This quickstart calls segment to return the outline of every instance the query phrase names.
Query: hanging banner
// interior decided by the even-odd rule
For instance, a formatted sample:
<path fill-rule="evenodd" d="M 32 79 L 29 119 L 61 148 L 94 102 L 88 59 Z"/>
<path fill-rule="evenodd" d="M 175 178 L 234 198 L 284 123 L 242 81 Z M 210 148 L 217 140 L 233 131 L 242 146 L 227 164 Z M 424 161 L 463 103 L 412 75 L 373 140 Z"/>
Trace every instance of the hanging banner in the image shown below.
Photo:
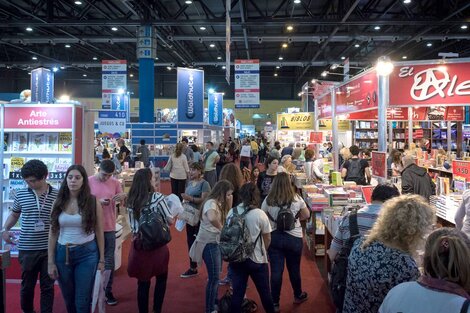
<path fill-rule="evenodd" d="M 390 106 L 399 106 L 422 105 L 426 106 L 433 105 L 439 105 L 443 106 L 454 105 L 468 105 L 470 93 L 470 63 L 465 63 L 428 64 L 422 65 L 401 65 L 395 68 L 390 77 Z"/>
<path fill-rule="evenodd" d="M 285 113 L 277 114 L 277 130 L 312 130 L 314 126 L 314 112 L 304 112 L 302 113 Z"/>
<path fill-rule="evenodd" d="M 464 121 L 464 107 L 444 107 L 440 106 L 438 107 L 412 107 L 412 121 Z M 408 121 L 408 107 L 394 107 L 387 109 L 387 121 Z M 378 120 L 378 110 L 376 109 L 371 110 L 346 114 L 344 118 L 351 120 Z"/>
<path fill-rule="evenodd" d="M 38 68 L 31 71 L 31 102 L 49 103 L 53 103 L 54 97 L 54 74 L 49 69 L 43 68 Z"/>
<path fill-rule="evenodd" d="M 222 126 L 223 126 L 223 94 L 221 93 L 213 93 L 208 95 L 208 103 L 209 121 L 209 125 Z"/>
<path fill-rule="evenodd" d="M 231 109 L 223 108 L 223 126 L 228 127 L 235 127 L 235 117 L 233 109 Z"/>
<path fill-rule="evenodd" d="M 203 123 L 204 119 L 203 100 L 204 102 L 204 71 L 195 69 L 177 67 L 177 96 L 178 118 L 179 123 L 185 122 L 186 123 Z"/>
<path fill-rule="evenodd" d="M 375 71 L 371 70 L 363 75 L 355 78 L 338 88 L 336 94 L 336 114 L 343 114 L 358 111 L 366 110 L 378 107 L 377 90 L 377 75 Z"/>
<path fill-rule="evenodd" d="M 235 60 L 235 108 L 239 109 L 242 108 L 260 108 L 260 90 L 259 67 L 259 60 Z"/>
<path fill-rule="evenodd" d="M 379 178 L 387 179 L 387 154 L 386 152 L 382 152 L 372 151 L 371 154 L 371 159 L 372 175 Z"/>
<path fill-rule="evenodd" d="M 321 119 L 331 119 L 332 115 L 331 99 L 331 95 L 327 94 L 321 98 L 317 99 L 318 118 Z"/>
<path fill-rule="evenodd" d="M 226 65 L 225 71 L 226 69 L 225 77 L 228 84 L 230 85 L 230 80 L 231 66 L 230 62 L 231 58 L 231 53 L 230 49 L 231 41 L 231 18 L 230 14 L 231 8 L 231 0 L 226 0 L 226 41 L 225 45 L 226 51 Z"/>

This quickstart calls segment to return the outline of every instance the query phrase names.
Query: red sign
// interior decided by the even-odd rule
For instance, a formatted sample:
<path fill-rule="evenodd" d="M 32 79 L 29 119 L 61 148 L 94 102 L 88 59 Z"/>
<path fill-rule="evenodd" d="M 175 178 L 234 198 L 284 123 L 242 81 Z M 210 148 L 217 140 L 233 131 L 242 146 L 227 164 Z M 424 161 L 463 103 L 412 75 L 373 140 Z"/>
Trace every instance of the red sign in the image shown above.
<path fill-rule="evenodd" d="M 414 107 L 412 110 L 413 117 L 412 118 L 413 121 L 429 121 L 439 120 L 452 121 L 464 121 L 464 107 L 439 107 L 443 109 L 434 110 L 434 108 L 422 107 Z M 408 121 L 408 108 L 399 107 L 387 108 L 387 121 Z M 347 114 L 345 118 L 352 120 L 378 120 L 378 110 L 376 109 L 366 111 L 358 112 Z"/>
<path fill-rule="evenodd" d="M 386 179 L 387 177 L 387 154 L 386 152 L 382 152 L 372 151 L 371 154 L 371 159 L 372 175 L 378 177 Z"/>
<path fill-rule="evenodd" d="M 5 107 L 4 126 L 5 129 L 35 129 L 39 130 L 44 129 L 71 129 L 73 124 L 72 121 L 72 107 L 42 107 L 38 106 L 24 107 L 12 107 Z"/>
<path fill-rule="evenodd" d="M 468 181 L 470 178 L 470 161 L 461 161 L 453 160 L 452 163 L 452 171 L 455 176 L 463 177 L 464 178 Z"/>
<path fill-rule="evenodd" d="M 376 108 L 378 104 L 377 93 L 377 75 L 375 71 L 369 71 L 369 72 L 352 80 L 338 88 L 336 95 L 336 114 L 342 114 L 369 109 Z"/>
<path fill-rule="evenodd" d="M 317 100 L 318 116 L 319 119 L 331 119 L 332 115 L 331 99 L 331 95 L 327 94 L 321 98 Z"/>
<path fill-rule="evenodd" d="M 320 132 L 310 132 L 310 142 L 312 143 L 319 144 L 323 143 L 323 132 L 319 131 Z"/>
<path fill-rule="evenodd" d="M 390 106 L 396 106 L 421 105 L 452 105 L 459 104 L 464 105 L 469 103 L 470 87 L 470 63 L 465 63 L 432 64 L 420 65 L 405 65 L 395 68 L 390 77 Z"/>

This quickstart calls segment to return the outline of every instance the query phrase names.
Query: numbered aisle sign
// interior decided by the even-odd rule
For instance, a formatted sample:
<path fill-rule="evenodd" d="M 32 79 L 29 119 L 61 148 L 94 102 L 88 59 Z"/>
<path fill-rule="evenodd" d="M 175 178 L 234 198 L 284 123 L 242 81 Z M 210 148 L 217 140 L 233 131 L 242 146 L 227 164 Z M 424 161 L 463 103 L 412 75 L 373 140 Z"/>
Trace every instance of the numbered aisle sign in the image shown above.
<path fill-rule="evenodd" d="M 470 161 L 453 160 L 452 163 L 452 171 L 455 176 L 463 177 L 464 178 L 468 181 L 470 178 Z"/>
<path fill-rule="evenodd" d="M 126 111 L 99 111 L 99 119 L 98 123 L 99 131 L 103 134 L 109 134 L 111 135 L 117 133 L 122 134 L 126 132 Z"/>

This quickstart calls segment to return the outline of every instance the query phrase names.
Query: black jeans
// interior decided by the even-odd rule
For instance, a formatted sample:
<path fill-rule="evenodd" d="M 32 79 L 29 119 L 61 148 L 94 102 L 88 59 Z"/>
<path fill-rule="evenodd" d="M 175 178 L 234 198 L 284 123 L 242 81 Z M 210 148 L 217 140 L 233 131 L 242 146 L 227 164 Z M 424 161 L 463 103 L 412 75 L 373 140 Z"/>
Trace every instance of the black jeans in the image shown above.
<path fill-rule="evenodd" d="M 178 196 L 181 201 L 182 201 L 181 193 L 184 193 L 185 191 L 186 183 L 186 179 L 181 179 L 183 180 L 171 178 L 171 189 L 172 193 Z"/>
<path fill-rule="evenodd" d="M 22 273 L 21 294 L 20 292 L 21 302 L 21 308 L 24 313 L 30 313 L 34 312 L 34 290 L 39 274 L 40 284 L 40 299 L 41 313 L 52 313 L 54 296 L 54 280 L 51 279 L 48 274 L 48 254 L 47 250 L 37 250 L 33 251 L 21 250 L 19 252 L 18 259 L 21 266 Z"/>
<path fill-rule="evenodd" d="M 110 231 L 108 232 L 104 232 L 104 237 L 105 249 L 104 253 L 105 261 L 105 269 L 111 271 L 110 274 L 108 283 L 105 289 L 106 294 L 108 294 L 112 292 L 112 287 L 114 275 L 115 260 L 116 232 L 114 231 Z"/>
<path fill-rule="evenodd" d="M 162 307 L 166 290 L 167 281 L 168 273 L 166 273 L 156 277 L 156 281 L 155 285 L 154 296 L 153 313 L 162 313 Z M 149 292 L 151 283 L 150 281 L 138 281 L 138 295 L 137 293 L 138 301 L 138 305 L 139 313 L 148 313 L 149 296 Z"/>
<path fill-rule="evenodd" d="M 199 230 L 199 224 L 200 226 L 199 222 L 196 226 L 192 226 L 188 224 L 186 224 L 186 233 L 187 237 L 188 251 L 190 250 L 192 245 L 194 242 Z M 197 263 L 192 261 L 190 257 L 190 268 L 193 269 L 197 269 Z"/>
<path fill-rule="evenodd" d="M 271 233 L 271 243 L 268 250 L 269 259 L 271 271 L 271 292 L 274 303 L 278 304 L 279 302 L 282 283 L 282 278 L 285 264 L 286 264 L 291 284 L 295 297 L 299 297 L 302 293 L 301 282 L 300 267 L 303 244 L 303 239 L 301 238 L 295 237 L 285 232 L 276 230 Z"/>
<path fill-rule="evenodd" d="M 245 261 L 238 263 L 232 262 L 230 264 L 232 276 L 232 282 L 233 292 L 231 308 L 231 313 L 237 313 L 241 312 L 241 308 L 247 285 L 248 279 L 250 276 L 255 285 L 261 300 L 264 309 L 266 313 L 274 313 L 274 306 L 269 287 L 269 271 L 267 263 L 263 264 L 256 263 L 249 259 Z"/>

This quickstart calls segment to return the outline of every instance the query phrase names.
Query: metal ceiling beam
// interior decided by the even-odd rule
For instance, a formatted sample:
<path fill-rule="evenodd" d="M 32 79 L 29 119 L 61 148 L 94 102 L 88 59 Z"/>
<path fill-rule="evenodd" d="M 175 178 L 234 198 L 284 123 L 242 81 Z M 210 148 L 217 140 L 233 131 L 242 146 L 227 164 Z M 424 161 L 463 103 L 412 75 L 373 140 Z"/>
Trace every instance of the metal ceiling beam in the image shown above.
<path fill-rule="evenodd" d="M 0 38 L 1 40 L 13 43 L 22 44 L 51 44 L 68 43 L 74 44 L 97 43 L 105 43 L 109 44 L 116 43 L 133 43 L 138 40 L 134 37 L 115 37 L 97 36 L 67 37 L 54 37 L 50 36 L 30 37 L 12 37 L 6 36 Z M 341 35 L 335 35 L 330 38 L 329 42 L 342 42 L 361 41 L 365 42 L 372 41 L 390 42 L 401 41 L 408 41 L 414 38 L 417 42 L 427 40 L 440 41 L 453 40 L 470 40 L 469 34 L 433 34 L 425 35 L 415 38 L 415 35 L 382 35 L 375 33 L 373 34 Z M 249 36 L 237 36 L 231 37 L 232 42 L 243 42 L 247 40 L 250 42 L 287 42 L 291 43 L 296 42 L 315 42 L 320 43 L 328 39 L 327 34 L 321 34 L 312 36 L 307 35 L 279 36 L 257 36 L 253 35 Z M 225 36 L 214 36 L 170 35 L 165 38 L 158 38 L 165 45 L 171 46 L 171 41 L 187 41 L 210 42 L 225 42 Z"/>
<path fill-rule="evenodd" d="M 250 54 L 250 50 L 248 42 L 248 36 L 246 26 L 242 26 L 245 48 L 246 50 L 247 59 L 251 59 Z M 245 24 L 245 15 L 244 4 L 244 0 L 240 0 L 239 2 L 239 6 L 242 23 Z"/>
<path fill-rule="evenodd" d="M 225 18 L 212 19 L 178 20 L 171 19 L 163 20 L 157 20 L 153 19 L 147 20 L 140 19 L 136 20 L 128 19 L 119 19 L 105 20 L 101 19 L 89 20 L 76 20 L 72 19 L 60 20 L 55 20 L 47 23 L 37 22 L 28 19 L 11 21 L 4 21 L 0 24 L 0 28 L 22 27 L 28 25 L 32 27 L 36 26 L 47 27 L 61 27 L 73 26 L 77 27 L 96 26 L 114 26 L 118 24 L 126 27 L 131 26 L 139 26 L 143 24 L 158 26 L 171 26 L 176 27 L 199 26 L 225 27 Z M 446 21 L 426 20 L 353 20 L 344 22 L 336 20 L 322 20 L 309 18 L 275 19 L 253 19 L 244 23 L 239 19 L 233 17 L 233 23 L 245 25 L 249 27 L 265 26 L 266 27 L 281 27 L 287 24 L 293 24 L 299 26 L 337 26 L 339 23 L 342 26 L 368 26 L 372 25 L 387 26 L 427 26 L 431 24 L 435 27 L 444 26 L 457 26 L 467 22 L 465 19 L 461 20 L 444 20 Z"/>

